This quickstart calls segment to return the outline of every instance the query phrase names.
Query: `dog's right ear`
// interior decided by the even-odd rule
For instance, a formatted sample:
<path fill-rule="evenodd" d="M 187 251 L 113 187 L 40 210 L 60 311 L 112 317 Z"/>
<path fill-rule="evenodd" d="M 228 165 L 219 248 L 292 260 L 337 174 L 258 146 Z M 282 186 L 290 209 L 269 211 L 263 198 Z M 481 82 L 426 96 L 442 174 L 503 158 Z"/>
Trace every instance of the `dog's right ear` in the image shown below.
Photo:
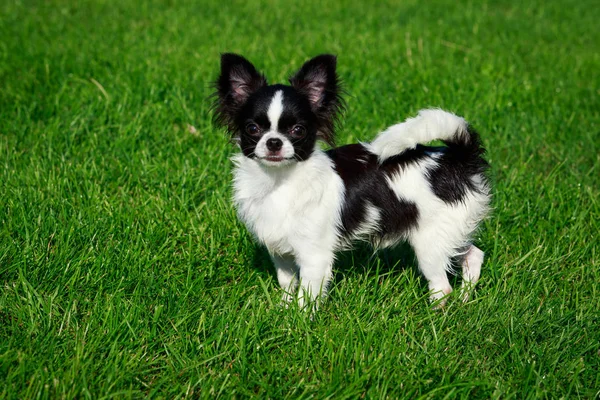
<path fill-rule="evenodd" d="M 235 117 L 240 108 L 245 104 L 249 96 L 262 87 L 266 86 L 267 82 L 264 76 L 258 72 L 254 66 L 246 59 L 239 55 L 231 53 L 224 53 L 221 57 L 221 73 L 214 86 L 217 91 L 213 94 L 216 98 L 215 105 L 215 116 L 216 122 L 229 128 L 230 132 L 234 133 L 235 129 L 234 123 Z"/>

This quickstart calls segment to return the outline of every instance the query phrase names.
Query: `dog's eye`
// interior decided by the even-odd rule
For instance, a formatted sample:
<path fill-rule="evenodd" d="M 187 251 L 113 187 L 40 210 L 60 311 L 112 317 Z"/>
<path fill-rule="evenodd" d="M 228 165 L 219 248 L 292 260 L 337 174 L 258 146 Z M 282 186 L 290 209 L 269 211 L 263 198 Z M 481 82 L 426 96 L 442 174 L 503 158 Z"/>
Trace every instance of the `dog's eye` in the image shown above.
<path fill-rule="evenodd" d="M 300 125 L 296 125 L 290 130 L 290 134 L 295 137 L 299 138 L 303 137 L 306 133 L 306 129 L 302 126 Z"/>
<path fill-rule="evenodd" d="M 246 132 L 249 134 L 254 136 L 260 134 L 260 131 L 259 127 L 255 124 L 248 124 L 246 127 Z"/>

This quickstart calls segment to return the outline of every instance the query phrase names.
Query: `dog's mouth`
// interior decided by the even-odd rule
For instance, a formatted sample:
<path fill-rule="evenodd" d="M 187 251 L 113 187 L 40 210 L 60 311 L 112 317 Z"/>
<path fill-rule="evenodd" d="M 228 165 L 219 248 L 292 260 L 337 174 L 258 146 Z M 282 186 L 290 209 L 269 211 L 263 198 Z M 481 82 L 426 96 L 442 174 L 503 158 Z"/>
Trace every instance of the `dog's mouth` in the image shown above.
<path fill-rule="evenodd" d="M 284 160 L 285 158 L 282 156 L 274 155 L 270 155 L 263 158 L 266 160 L 274 162 L 280 162 Z"/>
<path fill-rule="evenodd" d="M 259 158 L 261 159 L 259 160 L 267 161 L 271 162 L 278 163 L 285 161 L 289 161 L 293 159 L 293 157 L 284 157 L 280 155 L 268 155 L 264 157 Z"/>

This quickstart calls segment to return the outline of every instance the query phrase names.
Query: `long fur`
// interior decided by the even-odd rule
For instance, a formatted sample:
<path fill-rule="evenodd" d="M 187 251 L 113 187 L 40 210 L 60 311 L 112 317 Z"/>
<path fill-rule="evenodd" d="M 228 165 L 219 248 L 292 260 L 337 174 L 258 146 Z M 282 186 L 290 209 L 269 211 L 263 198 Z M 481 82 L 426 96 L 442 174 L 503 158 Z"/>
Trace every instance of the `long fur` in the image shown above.
<path fill-rule="evenodd" d="M 452 291 L 447 274 L 454 259 L 461 263 L 465 290 L 478 281 L 484 252 L 472 245 L 472 234 L 489 209 L 490 189 L 485 173 L 489 165 L 482 157 L 484 152 L 479 136 L 463 118 L 439 109 L 422 110 L 417 116 L 384 130 L 371 143 L 347 145 L 323 152 L 317 144 L 317 139 L 333 142 L 333 124 L 342 104 L 339 95 L 339 81 L 335 72 L 335 56 L 317 56 L 305 64 L 291 80 L 292 86 L 274 85 L 268 86 L 256 69 L 244 59 L 236 59 L 231 69 L 231 56 L 224 57 L 217 95 L 219 99 L 218 120 L 224 121 L 234 136 L 238 136 L 242 152 L 233 157 L 234 166 L 233 195 L 240 219 L 271 254 L 287 302 L 297 295 L 300 303 L 325 296 L 330 281 L 336 252 L 350 246 L 356 240 L 368 241 L 378 248 L 391 247 L 406 239 L 414 248 L 421 271 L 428 281 L 432 300 L 437 301 Z M 432 140 L 442 140 L 447 146 L 429 147 L 421 145 Z M 248 77 L 249 83 L 236 81 L 240 76 Z"/>

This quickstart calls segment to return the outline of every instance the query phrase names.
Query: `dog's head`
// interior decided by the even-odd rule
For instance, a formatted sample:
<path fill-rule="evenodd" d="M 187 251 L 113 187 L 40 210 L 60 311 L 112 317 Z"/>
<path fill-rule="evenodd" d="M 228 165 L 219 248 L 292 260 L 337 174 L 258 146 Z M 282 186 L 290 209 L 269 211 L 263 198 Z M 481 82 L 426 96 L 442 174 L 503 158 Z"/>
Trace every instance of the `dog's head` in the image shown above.
<path fill-rule="evenodd" d="M 277 84 L 269 85 L 265 77 L 247 60 L 241 56 L 228 53 L 221 56 L 221 73 L 215 84 L 216 90 L 215 116 L 218 123 L 226 126 L 232 136 L 239 144 L 244 156 L 258 160 L 264 165 L 275 167 L 306 160 L 312 153 L 317 140 L 322 140 L 331 145 L 334 145 L 334 127 L 343 104 L 339 80 L 336 73 L 336 57 L 332 55 L 320 55 L 306 62 L 295 75 L 289 79 L 291 86 Z"/>

